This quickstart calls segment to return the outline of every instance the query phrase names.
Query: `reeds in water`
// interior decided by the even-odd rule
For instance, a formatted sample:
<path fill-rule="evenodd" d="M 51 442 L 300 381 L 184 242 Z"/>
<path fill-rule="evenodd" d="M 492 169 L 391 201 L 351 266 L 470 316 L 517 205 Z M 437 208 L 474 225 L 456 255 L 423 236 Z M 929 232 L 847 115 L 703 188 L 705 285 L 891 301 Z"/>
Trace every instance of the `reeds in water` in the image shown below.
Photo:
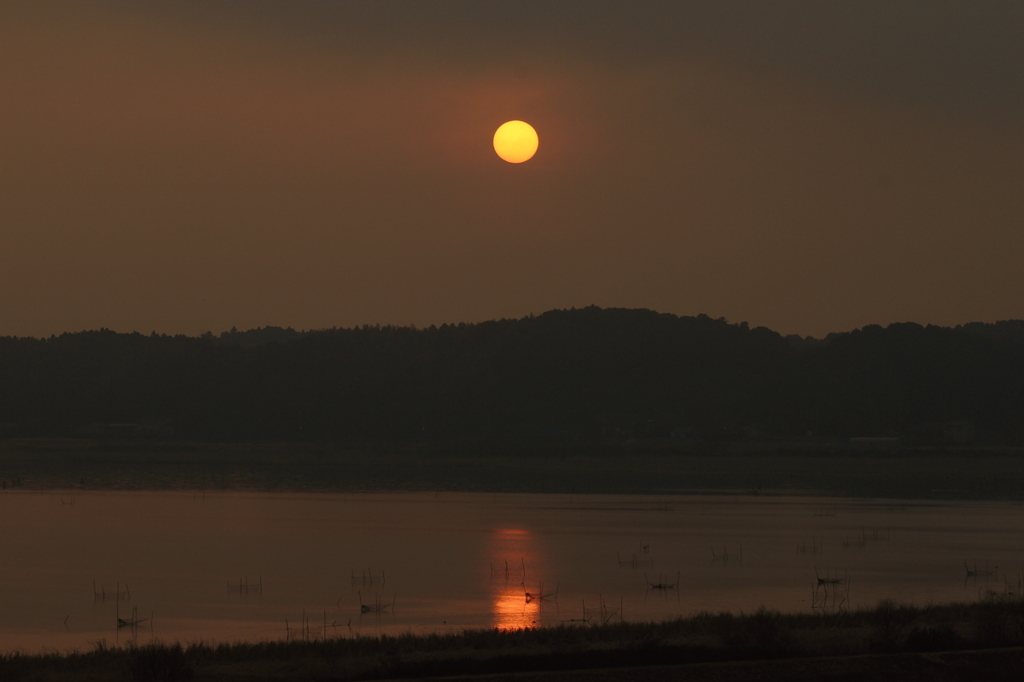
<path fill-rule="evenodd" d="M 727 548 L 727 546 L 723 545 L 721 553 L 716 553 L 714 546 L 710 547 L 711 551 L 713 563 L 721 562 L 723 564 L 728 564 L 732 560 L 737 560 L 741 565 L 743 560 L 743 550 L 741 543 L 737 554 L 730 554 Z"/>
<path fill-rule="evenodd" d="M 537 592 L 533 593 L 526 591 L 524 593 L 526 604 L 536 601 L 543 605 L 543 602 L 551 600 L 557 601 L 557 595 L 560 584 L 556 584 L 556 590 L 553 592 L 544 592 L 544 583 L 540 581 Z"/>
<path fill-rule="evenodd" d="M 381 600 L 379 594 L 375 594 L 374 602 L 370 604 L 363 603 L 361 592 L 358 592 L 360 607 L 360 614 L 372 613 L 379 614 L 389 611 L 393 613 L 393 609 L 397 595 L 393 595 L 393 599 L 390 604 L 384 603 Z"/>
<path fill-rule="evenodd" d="M 653 569 L 654 563 L 653 559 L 647 558 L 638 558 L 636 554 L 632 554 L 630 558 L 626 560 L 622 559 L 618 551 L 616 553 L 619 568 L 629 567 L 635 570 L 639 568 L 644 568 Z"/>
<path fill-rule="evenodd" d="M 816 537 L 812 535 L 812 542 L 810 550 L 812 555 L 816 555 L 823 552 L 823 541 L 818 541 Z M 806 542 L 801 543 L 799 541 L 796 548 L 798 554 L 806 554 L 808 550 Z"/>
<path fill-rule="evenodd" d="M 829 612 L 833 614 L 848 611 L 849 607 L 849 598 L 850 582 L 847 577 L 839 578 L 838 573 L 830 574 L 826 567 L 826 575 L 823 579 L 818 573 L 817 567 L 815 567 L 816 583 L 812 585 L 812 591 L 811 610 L 824 613 Z"/>
<path fill-rule="evenodd" d="M 663 591 L 670 590 L 676 590 L 678 586 L 680 578 L 680 572 L 677 572 L 676 581 L 675 583 L 670 583 L 665 580 L 663 575 L 659 576 L 659 583 L 651 583 L 648 579 L 645 573 L 645 581 L 649 590 L 659 590 Z"/>
<path fill-rule="evenodd" d="M 356 576 L 353 569 L 350 576 L 351 586 L 367 586 L 377 584 L 382 585 L 386 584 L 386 577 L 383 568 L 379 573 L 375 573 L 372 569 L 362 569 L 360 575 Z"/>
<path fill-rule="evenodd" d="M 620 594 L 620 606 L 618 610 L 609 609 L 602 595 L 599 594 L 599 621 L 600 625 L 606 625 L 617 617 L 619 623 L 624 622 L 623 617 L 624 610 L 622 598 Z"/>
<path fill-rule="evenodd" d="M 99 601 L 103 602 L 107 599 L 113 599 L 119 602 L 123 599 L 130 602 L 131 596 L 127 583 L 124 585 L 125 589 L 122 593 L 120 582 L 117 582 L 115 592 L 111 593 L 106 592 L 105 586 L 101 583 L 98 589 L 95 579 L 93 581 L 93 589 L 94 601 Z"/>
<path fill-rule="evenodd" d="M 231 593 L 237 590 L 239 596 L 247 596 L 250 592 L 250 588 L 255 594 L 262 595 L 263 582 L 261 574 L 257 580 L 250 583 L 247 576 L 241 577 L 235 582 L 229 579 L 227 583 L 228 592 Z"/>
<path fill-rule="evenodd" d="M 980 569 L 978 568 L 976 560 L 974 560 L 973 571 L 968 565 L 966 561 L 964 563 L 967 577 L 995 577 L 998 567 L 997 565 L 989 569 L 987 559 L 984 568 Z"/>
<path fill-rule="evenodd" d="M 582 602 L 582 618 L 572 618 L 560 621 L 564 624 L 588 624 L 591 622 L 592 616 L 588 616 L 586 607 L 585 600 L 581 600 Z"/>

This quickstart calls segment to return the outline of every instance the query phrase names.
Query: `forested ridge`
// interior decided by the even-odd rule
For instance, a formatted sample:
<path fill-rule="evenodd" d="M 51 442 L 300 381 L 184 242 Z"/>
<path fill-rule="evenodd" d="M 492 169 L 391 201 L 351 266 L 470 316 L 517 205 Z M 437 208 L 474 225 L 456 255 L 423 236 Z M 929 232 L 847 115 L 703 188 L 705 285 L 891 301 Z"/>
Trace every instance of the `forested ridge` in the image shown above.
<path fill-rule="evenodd" d="M 0 337 L 0 437 L 65 436 L 114 437 L 120 435 L 201 439 L 301 439 L 602 438 L 765 439 L 802 436 L 898 436 L 907 443 L 940 444 L 959 442 L 1020 443 L 1024 438 L 1024 320 L 944 328 L 910 323 L 868 327 L 819 340 L 796 337 L 704 316 L 682 317 L 645 310 L 588 307 L 515 319 L 425 328 L 368 326 L 303 332 L 271 328 L 196 337 L 115 333 L 107 330 L 63 334 L 44 339 Z"/>

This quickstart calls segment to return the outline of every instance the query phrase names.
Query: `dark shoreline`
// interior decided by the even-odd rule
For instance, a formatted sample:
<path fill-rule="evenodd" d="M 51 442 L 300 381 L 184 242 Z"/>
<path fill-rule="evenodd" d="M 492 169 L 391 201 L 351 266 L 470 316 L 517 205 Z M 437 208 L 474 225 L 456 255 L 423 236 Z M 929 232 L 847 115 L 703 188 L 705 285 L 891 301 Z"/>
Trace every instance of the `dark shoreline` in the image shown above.
<path fill-rule="evenodd" d="M 776 494 L 888 499 L 1024 501 L 1024 448 L 862 449 L 835 443 L 731 443 L 703 449 L 681 448 L 667 442 L 586 443 L 582 442 L 530 444 L 465 440 L 446 444 L 397 442 L 201 442 L 148 440 L 8 439 L 0 441 L 0 479 L 5 487 L 38 490 L 224 490 L 280 492 L 419 491 L 602 494 Z"/>
<path fill-rule="evenodd" d="M 701 614 L 659 623 L 612 623 L 515 631 L 475 630 L 452 634 L 310 639 L 243 644 L 163 644 L 110 648 L 101 643 L 91 651 L 34 655 L 10 654 L 0 656 L 0 678 L 7 680 L 92 680 L 99 682 L 130 680 L 333 680 L 337 681 L 419 679 L 469 675 L 489 680 L 663 680 L 676 679 L 731 680 L 761 679 L 771 669 L 771 679 L 866 679 L 877 674 L 886 679 L 1015 679 L 1024 657 L 1024 598 L 1010 593 L 991 593 L 979 603 L 913 607 L 884 602 L 874 609 L 810 614 L 784 614 L 762 610 L 749 615 Z"/>

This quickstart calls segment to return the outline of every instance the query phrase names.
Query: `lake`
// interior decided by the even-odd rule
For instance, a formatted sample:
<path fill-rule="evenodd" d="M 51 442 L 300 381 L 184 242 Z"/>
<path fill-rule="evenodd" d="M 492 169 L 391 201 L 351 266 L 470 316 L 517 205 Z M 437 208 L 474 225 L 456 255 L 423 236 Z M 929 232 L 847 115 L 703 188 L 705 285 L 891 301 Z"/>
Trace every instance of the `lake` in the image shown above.
<path fill-rule="evenodd" d="M 836 610 L 873 605 L 885 598 L 916 604 L 977 599 L 988 591 L 1019 590 L 1024 566 L 1024 507 L 1018 502 L 940 502 L 768 496 L 696 495 L 659 496 L 480 493 L 326 493 L 58 491 L 7 491 L 0 494 L 0 599 L 0 650 L 42 651 L 87 648 L 95 643 L 229 641 L 455 631 L 485 627 L 512 628 L 618 620 L 653 620 L 705 611 L 751 612 L 762 606 L 783 611 Z"/>

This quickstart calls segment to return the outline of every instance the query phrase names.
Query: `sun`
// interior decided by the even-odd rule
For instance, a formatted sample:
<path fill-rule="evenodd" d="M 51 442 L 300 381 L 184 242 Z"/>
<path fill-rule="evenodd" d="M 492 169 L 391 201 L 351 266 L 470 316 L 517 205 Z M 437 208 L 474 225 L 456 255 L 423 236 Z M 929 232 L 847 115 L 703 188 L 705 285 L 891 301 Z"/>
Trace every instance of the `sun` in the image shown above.
<path fill-rule="evenodd" d="M 539 138 L 534 128 L 528 123 L 518 120 L 512 120 L 501 125 L 496 131 L 493 138 L 493 146 L 498 156 L 509 163 L 521 163 L 533 158 L 539 146 Z"/>

